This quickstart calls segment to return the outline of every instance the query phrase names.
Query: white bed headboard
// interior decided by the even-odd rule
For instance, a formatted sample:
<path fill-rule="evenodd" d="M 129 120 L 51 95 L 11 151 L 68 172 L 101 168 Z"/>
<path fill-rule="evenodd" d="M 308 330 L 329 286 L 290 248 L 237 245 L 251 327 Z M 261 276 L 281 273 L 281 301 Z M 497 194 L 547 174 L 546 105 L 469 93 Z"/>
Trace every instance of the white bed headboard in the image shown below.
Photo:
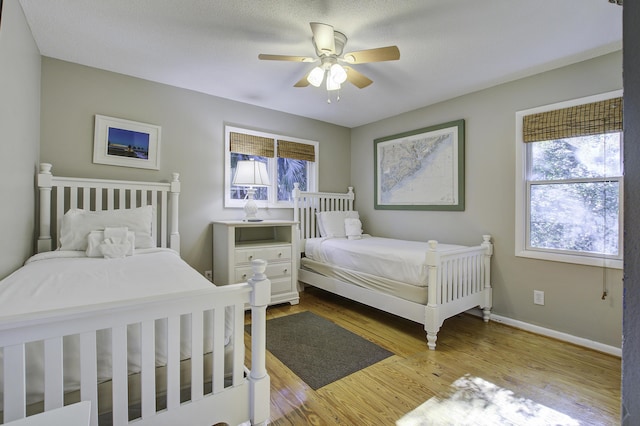
<path fill-rule="evenodd" d="M 353 191 L 353 187 L 348 187 L 347 193 L 307 192 L 300 191 L 298 183 L 294 183 L 294 188 L 292 192 L 294 203 L 294 221 L 299 222 L 299 237 L 301 241 L 299 245 L 300 251 L 304 250 L 304 240 L 308 238 L 320 237 L 319 231 L 317 227 L 316 213 L 324 211 L 349 211 L 353 210 L 355 196 Z"/>
<path fill-rule="evenodd" d="M 37 181 L 39 193 L 39 234 L 36 251 L 41 252 L 54 250 L 58 245 L 52 243 L 58 239 L 61 221 L 65 212 L 73 207 L 94 211 L 133 208 L 151 205 L 154 209 L 152 234 L 156 241 L 158 247 L 167 247 L 180 252 L 180 239 L 178 224 L 180 183 L 178 173 L 173 173 L 171 182 L 164 183 L 108 180 L 61 177 L 54 176 L 51 172 L 52 165 L 47 163 L 41 163 Z M 51 235 L 54 228 L 56 233 Z"/>

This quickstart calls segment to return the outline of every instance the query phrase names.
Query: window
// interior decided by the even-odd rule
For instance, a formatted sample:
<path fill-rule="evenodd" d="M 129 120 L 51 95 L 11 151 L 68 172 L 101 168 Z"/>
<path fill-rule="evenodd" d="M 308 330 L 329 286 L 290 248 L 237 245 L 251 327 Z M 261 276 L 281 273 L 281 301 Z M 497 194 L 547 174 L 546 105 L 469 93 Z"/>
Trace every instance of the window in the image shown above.
<path fill-rule="evenodd" d="M 271 186 L 256 188 L 255 199 L 259 207 L 266 207 L 275 208 L 292 206 L 291 194 L 294 187 L 294 183 L 298 182 L 302 191 L 317 191 L 318 155 L 318 142 L 228 126 L 225 126 L 225 207 L 244 207 L 247 187 L 232 186 L 237 161 L 250 159 L 266 163 Z"/>
<path fill-rule="evenodd" d="M 622 116 L 622 104 L 621 91 L 518 112 L 516 116 L 516 176 L 519 181 L 516 187 L 516 256 L 616 268 L 622 268 L 622 199 L 623 195 Z"/>

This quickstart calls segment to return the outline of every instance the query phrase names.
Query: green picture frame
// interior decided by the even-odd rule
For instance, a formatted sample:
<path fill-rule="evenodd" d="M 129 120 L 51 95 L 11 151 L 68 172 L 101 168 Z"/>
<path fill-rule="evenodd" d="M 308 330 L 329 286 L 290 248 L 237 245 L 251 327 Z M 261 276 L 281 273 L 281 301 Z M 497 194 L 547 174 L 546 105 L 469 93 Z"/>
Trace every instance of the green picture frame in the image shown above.
<path fill-rule="evenodd" d="M 465 211 L 465 121 L 461 119 L 380 138 L 374 140 L 374 208 L 378 210 L 422 210 L 445 211 Z"/>

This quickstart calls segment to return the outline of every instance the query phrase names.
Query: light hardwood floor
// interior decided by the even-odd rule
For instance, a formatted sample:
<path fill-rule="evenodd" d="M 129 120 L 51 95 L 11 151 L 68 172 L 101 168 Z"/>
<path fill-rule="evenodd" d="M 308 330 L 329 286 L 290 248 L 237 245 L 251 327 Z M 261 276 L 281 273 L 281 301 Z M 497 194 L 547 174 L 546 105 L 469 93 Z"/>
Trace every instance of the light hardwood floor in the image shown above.
<path fill-rule="evenodd" d="M 436 351 L 427 350 L 424 331 L 421 325 L 347 300 L 314 288 L 308 288 L 301 295 L 299 306 L 279 305 L 267 308 L 268 319 L 308 310 L 322 316 L 394 353 L 391 357 L 315 391 L 310 388 L 273 356 L 267 352 L 267 368 L 271 378 L 271 425 L 394 425 L 395 421 L 433 396 L 446 397 L 451 392 L 450 384 L 466 374 L 479 377 L 514 392 L 516 396 L 527 398 L 570 416 L 584 425 L 620 425 L 621 362 L 618 358 L 492 322 L 486 324 L 479 318 L 466 313 L 446 320 L 438 335 Z"/>

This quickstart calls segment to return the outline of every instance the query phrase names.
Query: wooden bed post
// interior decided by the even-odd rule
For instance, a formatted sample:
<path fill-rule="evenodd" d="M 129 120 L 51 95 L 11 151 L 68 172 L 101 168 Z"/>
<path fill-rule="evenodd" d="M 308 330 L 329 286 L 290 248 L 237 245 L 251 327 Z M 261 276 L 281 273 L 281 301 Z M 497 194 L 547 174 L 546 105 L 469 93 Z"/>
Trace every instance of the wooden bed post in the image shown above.
<path fill-rule="evenodd" d="M 180 235 L 178 230 L 179 228 L 178 204 L 181 187 L 179 179 L 179 173 L 173 173 L 172 175 L 173 179 L 170 185 L 171 211 L 171 215 L 170 238 L 169 247 L 179 253 L 180 253 Z"/>
<path fill-rule="evenodd" d="M 484 286 L 485 290 L 484 295 L 485 299 L 484 302 L 484 306 L 482 306 L 483 312 L 483 318 L 484 322 L 488 322 L 490 318 L 491 311 L 492 305 L 492 290 L 491 281 L 490 262 L 493 252 L 493 245 L 491 242 L 491 235 L 483 235 L 483 243 L 480 245 L 485 248 L 486 252 L 484 256 Z"/>
<path fill-rule="evenodd" d="M 39 189 L 39 235 L 37 243 L 37 252 L 39 253 L 52 250 L 52 241 L 50 225 L 51 219 L 51 204 L 52 182 L 52 176 L 51 171 L 52 165 L 48 163 L 41 163 L 37 180 L 37 184 Z"/>
<path fill-rule="evenodd" d="M 438 303 L 438 289 L 443 284 L 438 281 L 438 266 L 440 263 L 440 256 L 437 250 L 437 246 L 438 242 L 434 240 L 428 240 L 429 249 L 426 255 L 426 262 L 428 269 L 428 302 L 425 311 L 425 322 L 424 326 L 427 336 L 427 342 L 430 350 L 435 350 L 438 331 L 443 320 L 440 320 Z"/>
<path fill-rule="evenodd" d="M 253 289 L 251 296 L 251 365 L 249 377 L 251 398 L 250 399 L 251 425 L 266 425 L 270 416 L 270 378 L 266 369 L 266 308 L 271 298 L 271 283 L 264 273 L 266 269 L 267 262 L 260 259 L 252 260 L 253 276 L 247 281 Z"/>

